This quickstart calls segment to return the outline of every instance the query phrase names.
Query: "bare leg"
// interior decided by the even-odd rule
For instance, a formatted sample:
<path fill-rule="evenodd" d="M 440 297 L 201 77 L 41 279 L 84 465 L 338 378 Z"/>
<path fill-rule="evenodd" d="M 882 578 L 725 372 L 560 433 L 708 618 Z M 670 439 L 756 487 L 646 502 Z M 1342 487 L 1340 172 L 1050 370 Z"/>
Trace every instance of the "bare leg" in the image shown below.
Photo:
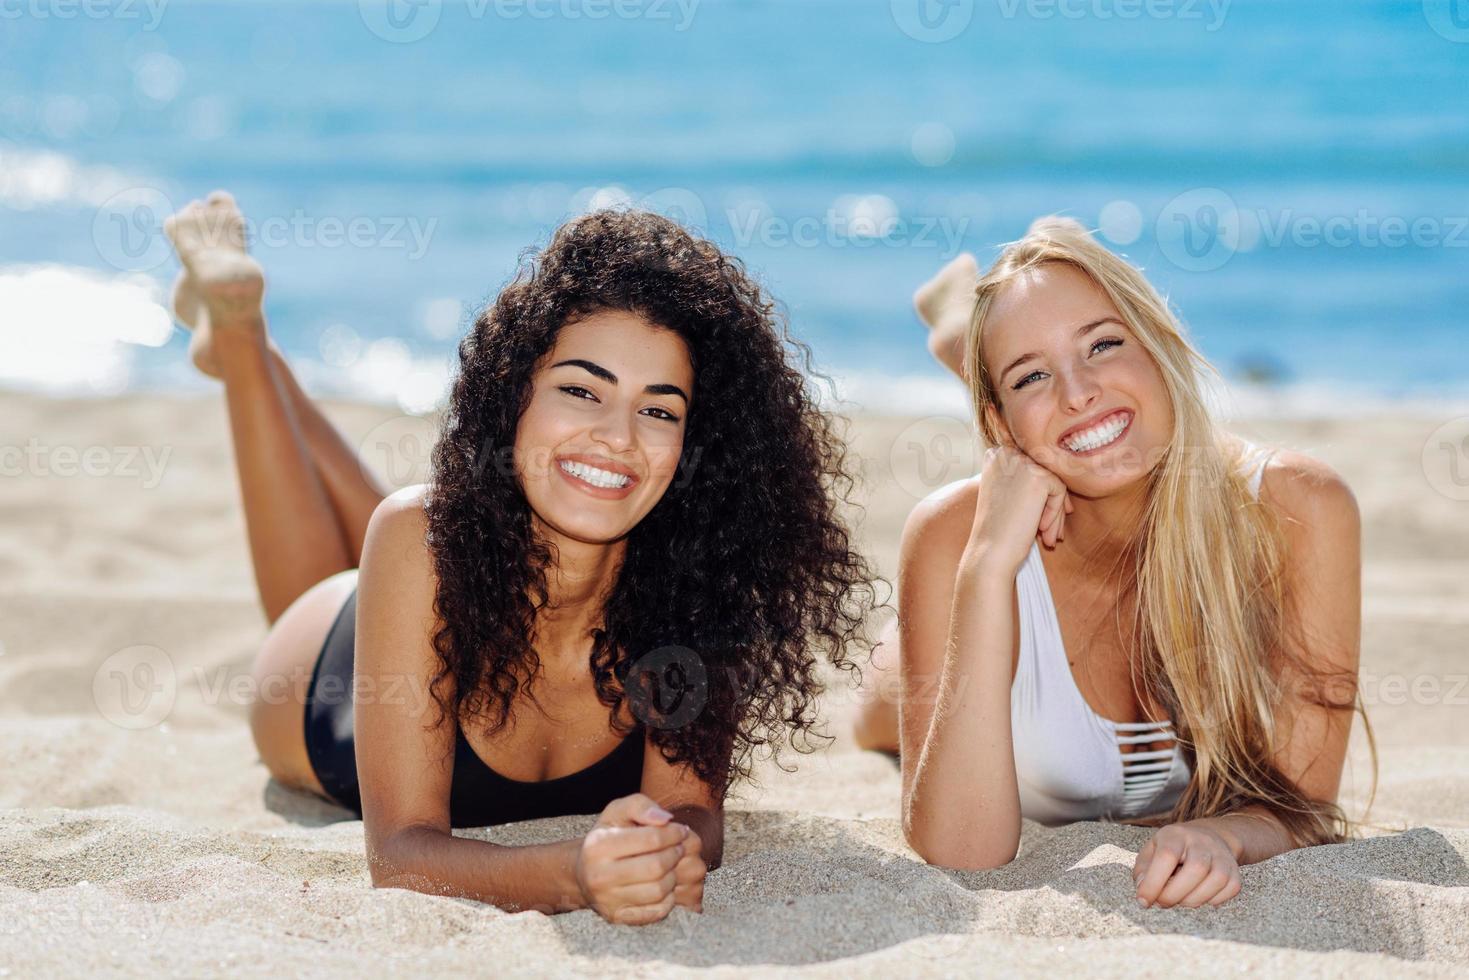
<path fill-rule="evenodd" d="M 272 362 L 278 382 L 286 392 L 300 424 L 313 462 L 330 499 L 340 531 L 348 547 L 353 567 L 359 566 L 368 523 L 373 513 L 389 491 L 363 463 L 359 455 L 298 384 L 283 355 L 272 347 Z"/>
<path fill-rule="evenodd" d="M 203 368 L 205 360 L 223 381 L 257 587 L 267 618 L 273 624 L 296 598 L 324 579 L 353 567 L 353 549 L 347 545 L 326 487 L 312 459 L 288 389 L 277 376 L 262 309 L 264 278 L 259 265 L 245 253 L 218 241 L 218 210 L 227 205 L 212 198 L 209 207 L 195 202 L 169 221 L 167 228 L 201 302 L 199 326 L 190 352 Z"/>
<path fill-rule="evenodd" d="M 899 751 L 899 678 L 900 656 L 898 645 L 897 625 L 895 620 L 883 631 L 879 645 L 875 648 L 869 665 L 863 671 L 862 683 L 859 689 L 860 704 L 853 733 L 857 745 L 863 749 L 891 752 Z"/>
<path fill-rule="evenodd" d="M 288 397 L 312 462 L 329 496 L 339 530 L 347 544 L 353 567 L 359 564 L 367 524 L 375 508 L 389 492 L 361 462 L 357 454 L 301 388 L 282 353 L 267 337 L 271 363 L 278 384 Z M 190 355 L 201 371 L 217 378 L 222 376 L 213 347 L 213 331 L 199 288 L 186 267 L 175 284 L 173 302 L 175 317 L 192 332 Z M 205 238 L 205 244 L 245 253 L 244 219 L 230 194 L 218 191 L 210 195 L 206 206 L 203 233 L 196 231 L 195 238 Z"/>
<path fill-rule="evenodd" d="M 978 266 L 973 254 L 963 253 L 939 270 L 936 275 L 917 290 L 913 298 L 915 311 L 929 329 L 928 348 L 937 361 L 964 380 L 964 346 L 975 305 L 974 289 L 979 276 Z"/>

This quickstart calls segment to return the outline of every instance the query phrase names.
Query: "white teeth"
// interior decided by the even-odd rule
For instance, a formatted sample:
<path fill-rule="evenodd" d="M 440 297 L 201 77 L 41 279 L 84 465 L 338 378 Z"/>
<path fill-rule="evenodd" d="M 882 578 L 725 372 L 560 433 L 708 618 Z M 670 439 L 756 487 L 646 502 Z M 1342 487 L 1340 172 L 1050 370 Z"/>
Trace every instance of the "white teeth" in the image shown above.
<path fill-rule="evenodd" d="M 564 460 L 559 462 L 560 467 L 569 474 L 598 487 L 613 489 L 623 488 L 630 484 L 631 478 L 623 474 L 619 474 L 604 470 L 582 463 Z"/>
<path fill-rule="evenodd" d="M 1063 444 L 1069 451 L 1081 453 L 1100 448 L 1115 441 L 1127 427 L 1129 423 L 1129 415 L 1118 415 L 1108 421 L 1068 438 Z"/>

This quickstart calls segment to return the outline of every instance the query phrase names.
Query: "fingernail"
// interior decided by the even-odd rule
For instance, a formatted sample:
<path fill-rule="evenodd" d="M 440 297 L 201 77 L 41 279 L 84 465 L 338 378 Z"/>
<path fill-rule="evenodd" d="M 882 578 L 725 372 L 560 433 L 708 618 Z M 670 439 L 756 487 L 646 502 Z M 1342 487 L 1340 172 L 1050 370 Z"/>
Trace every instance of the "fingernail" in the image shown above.
<path fill-rule="evenodd" d="M 656 806 L 649 809 L 646 814 L 646 817 L 651 820 L 667 820 L 672 818 L 672 814 L 660 807 Z"/>
<path fill-rule="evenodd" d="M 1149 904 L 1147 900 L 1142 898 L 1138 898 L 1138 903 L 1140 907 L 1146 909 Z"/>

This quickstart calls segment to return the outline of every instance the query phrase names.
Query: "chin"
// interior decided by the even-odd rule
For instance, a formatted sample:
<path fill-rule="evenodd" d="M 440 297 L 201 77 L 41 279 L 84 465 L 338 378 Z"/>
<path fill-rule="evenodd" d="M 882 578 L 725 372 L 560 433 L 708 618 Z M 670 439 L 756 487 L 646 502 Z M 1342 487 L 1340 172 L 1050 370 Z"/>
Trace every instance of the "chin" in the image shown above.
<path fill-rule="evenodd" d="M 621 521 L 589 520 L 587 514 L 563 515 L 537 513 L 543 523 L 558 534 L 571 540 L 590 545 L 609 545 L 625 537 L 632 529 Z"/>

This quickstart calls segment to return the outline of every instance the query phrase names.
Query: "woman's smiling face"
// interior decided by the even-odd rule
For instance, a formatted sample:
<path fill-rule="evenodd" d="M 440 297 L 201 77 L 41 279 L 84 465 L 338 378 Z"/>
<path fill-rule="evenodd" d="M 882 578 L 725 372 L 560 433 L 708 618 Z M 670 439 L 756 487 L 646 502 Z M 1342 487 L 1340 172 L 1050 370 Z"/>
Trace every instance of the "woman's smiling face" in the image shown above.
<path fill-rule="evenodd" d="M 517 426 L 514 455 L 517 474 L 534 515 L 550 529 L 573 540 L 595 544 L 611 543 L 625 536 L 657 505 L 677 472 L 694 381 L 690 353 L 682 337 L 627 311 L 602 310 L 565 325 L 532 376 L 530 401 Z"/>
<path fill-rule="evenodd" d="M 1017 277 L 994 298 L 986 318 L 983 337 L 983 361 L 997 393 L 1000 425 L 1019 449 L 1058 475 L 1073 493 L 1087 497 L 1104 497 L 1150 473 L 1172 442 L 1174 426 L 1172 403 L 1159 367 L 1125 323 L 1112 301 L 1085 273 L 1066 263 L 1046 263 Z"/>

